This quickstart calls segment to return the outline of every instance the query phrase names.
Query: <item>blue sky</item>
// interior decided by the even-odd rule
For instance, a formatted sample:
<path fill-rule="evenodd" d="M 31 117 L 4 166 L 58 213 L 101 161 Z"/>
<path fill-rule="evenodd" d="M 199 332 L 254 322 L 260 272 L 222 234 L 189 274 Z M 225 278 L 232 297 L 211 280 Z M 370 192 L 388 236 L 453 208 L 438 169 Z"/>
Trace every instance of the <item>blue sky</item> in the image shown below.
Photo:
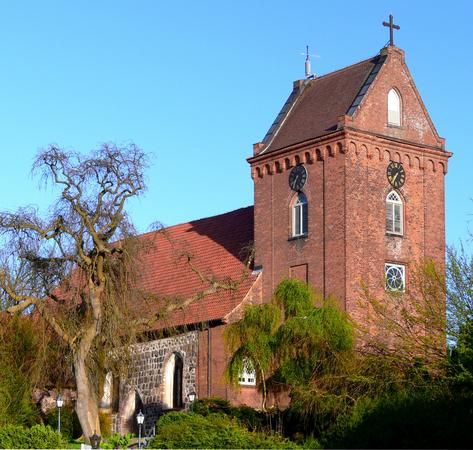
<path fill-rule="evenodd" d="M 290 92 L 293 81 L 304 76 L 304 52 L 306 43 L 319 57 L 312 59 L 313 71 L 320 75 L 375 55 L 388 39 L 388 30 L 380 25 L 392 13 L 402 29 L 396 33 L 395 43 L 405 50 L 407 63 L 440 135 L 447 139 L 447 149 L 454 152 L 447 177 L 447 239 L 449 244 L 468 239 L 467 228 L 473 214 L 473 153 L 470 134 L 473 100 L 471 23 L 473 19 L 473 1 L 380 1 L 243 1 L 65 1 L 0 1 L 0 94 L 1 210 L 13 210 L 32 203 L 44 210 L 53 198 L 53 191 L 39 191 L 37 180 L 30 177 L 31 163 L 37 151 L 51 143 L 85 152 L 105 142 L 126 143 L 132 141 L 153 155 L 146 195 L 129 207 L 138 229 L 145 232 L 155 220 L 168 225 L 232 210 L 253 203 L 252 183 L 246 158 L 252 154 L 252 144 L 261 140 Z"/>

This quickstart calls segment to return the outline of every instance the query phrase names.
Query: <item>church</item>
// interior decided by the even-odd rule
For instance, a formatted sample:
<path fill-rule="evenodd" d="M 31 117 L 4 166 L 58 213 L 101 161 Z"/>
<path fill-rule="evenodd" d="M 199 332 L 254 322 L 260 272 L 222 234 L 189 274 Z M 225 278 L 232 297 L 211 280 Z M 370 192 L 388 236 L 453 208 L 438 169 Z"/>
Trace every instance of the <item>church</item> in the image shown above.
<path fill-rule="evenodd" d="M 255 407 L 261 404 L 254 372 L 241 373 L 239 390 L 225 384 L 224 371 L 227 359 L 223 337 L 226 325 L 239 319 L 246 305 L 267 302 L 281 279 L 290 277 L 302 280 L 327 296 L 333 295 L 352 318 L 361 323 L 366 320 L 367 309 L 359 304 L 360 283 L 366 283 L 375 295 L 383 296 L 383 290 L 408 290 L 410 271 L 415 262 L 430 259 L 443 269 L 445 250 L 445 206 L 444 183 L 450 153 L 445 148 L 445 140 L 439 136 L 406 65 L 404 51 L 394 45 L 392 17 L 390 17 L 390 43 L 373 57 L 321 76 L 312 75 L 307 63 L 306 78 L 294 82 L 289 97 L 261 142 L 254 144 L 253 153 L 247 160 L 254 185 L 254 205 L 216 216 L 193 221 L 143 235 L 141 239 L 153 241 L 151 249 L 143 254 L 142 286 L 164 301 L 138 305 L 143 314 L 151 318 L 146 341 L 135 346 L 133 367 L 127 380 L 116 380 L 107 376 L 102 408 L 112 413 L 114 431 L 125 432 L 134 428 L 136 413 L 141 410 L 145 416 L 145 431 L 149 434 L 161 412 L 172 409 L 185 409 L 193 399 L 214 396 Z"/>

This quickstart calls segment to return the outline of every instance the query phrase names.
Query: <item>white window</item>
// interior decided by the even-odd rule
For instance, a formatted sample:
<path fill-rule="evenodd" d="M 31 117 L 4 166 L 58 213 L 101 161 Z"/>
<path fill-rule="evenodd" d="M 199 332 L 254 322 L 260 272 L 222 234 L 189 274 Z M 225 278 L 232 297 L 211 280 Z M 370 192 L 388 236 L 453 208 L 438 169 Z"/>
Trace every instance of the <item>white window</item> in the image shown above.
<path fill-rule="evenodd" d="M 388 94 L 388 124 L 390 125 L 401 126 L 401 101 L 399 95 L 395 89 L 391 89 Z"/>
<path fill-rule="evenodd" d="M 249 359 L 244 361 L 244 366 L 243 370 L 239 373 L 239 384 L 241 385 L 254 386 L 256 385 L 256 372 L 252 363 Z"/>
<path fill-rule="evenodd" d="M 392 234 L 403 235 L 403 204 L 401 198 L 397 192 L 391 190 L 386 198 L 386 232 Z"/>
<path fill-rule="evenodd" d="M 385 266 L 385 284 L 386 290 L 391 291 L 403 291 L 405 288 L 405 265 L 400 265 L 387 263 Z"/>
<path fill-rule="evenodd" d="M 292 219 L 292 234 L 294 237 L 306 235 L 308 231 L 308 204 L 306 196 L 301 192 L 297 196 L 295 203 L 293 204 Z"/>

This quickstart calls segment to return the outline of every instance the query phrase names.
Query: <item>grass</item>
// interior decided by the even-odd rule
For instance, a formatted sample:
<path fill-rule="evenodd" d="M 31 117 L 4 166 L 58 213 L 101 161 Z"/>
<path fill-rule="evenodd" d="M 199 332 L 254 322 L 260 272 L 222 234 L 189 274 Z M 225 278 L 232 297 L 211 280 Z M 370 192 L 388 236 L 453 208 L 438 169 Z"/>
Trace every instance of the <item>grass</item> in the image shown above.
<path fill-rule="evenodd" d="M 67 443 L 67 447 L 65 448 L 72 449 L 79 449 L 81 448 L 81 444 L 82 442 L 78 439 L 74 440 L 72 440 Z"/>

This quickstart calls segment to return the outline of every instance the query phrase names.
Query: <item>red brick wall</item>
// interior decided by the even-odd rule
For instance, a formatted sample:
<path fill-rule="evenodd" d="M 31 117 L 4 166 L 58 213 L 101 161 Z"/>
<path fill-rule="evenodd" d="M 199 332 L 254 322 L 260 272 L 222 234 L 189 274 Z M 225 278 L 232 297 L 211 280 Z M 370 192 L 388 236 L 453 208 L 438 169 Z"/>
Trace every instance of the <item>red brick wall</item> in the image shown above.
<path fill-rule="evenodd" d="M 225 352 L 223 336 L 225 325 L 215 326 L 201 332 L 199 339 L 199 361 L 197 370 L 198 374 L 198 381 L 197 392 L 198 398 L 207 397 L 216 397 L 227 398 L 227 387 L 224 378 L 224 371 L 227 359 Z"/>
<path fill-rule="evenodd" d="M 225 351 L 224 340 L 223 336 L 225 329 L 228 325 L 220 325 L 210 329 L 211 338 L 210 345 L 210 356 L 209 354 L 208 329 L 200 333 L 199 350 L 198 381 L 197 392 L 198 398 L 209 397 L 219 397 L 230 401 L 234 404 L 244 404 L 256 408 L 261 407 L 261 396 L 256 387 L 246 387 L 242 386 L 240 390 L 233 388 L 226 383 L 224 375 L 225 369 L 229 356 Z M 210 357 L 210 390 L 207 380 L 209 355 Z"/>
<path fill-rule="evenodd" d="M 405 264 L 407 273 L 407 283 L 409 280 L 409 270 L 414 270 L 416 264 L 428 258 L 434 260 L 441 269 L 444 265 L 445 243 L 444 208 L 444 174 L 442 170 L 432 171 L 432 163 L 427 161 L 426 167 L 420 167 L 414 156 L 420 150 L 415 148 L 401 148 L 393 143 L 377 142 L 373 139 L 352 139 L 347 135 L 348 148 L 346 170 L 346 193 L 347 223 L 346 262 L 347 284 L 346 307 L 354 318 L 362 321 L 368 311 L 359 305 L 359 295 L 360 281 L 366 281 L 374 294 L 381 298 L 383 292 L 384 262 L 391 262 Z M 385 231 L 385 212 L 384 208 L 386 196 L 392 189 L 386 179 L 386 168 L 390 160 L 402 161 L 406 174 L 406 183 L 398 191 L 402 197 L 404 209 L 404 233 L 403 237 L 388 235 Z M 433 162 L 438 168 L 442 154 Z"/>
<path fill-rule="evenodd" d="M 263 266 L 263 298 L 268 300 L 281 279 L 290 276 L 290 267 L 307 264 L 308 278 L 313 285 L 323 289 L 324 279 L 324 258 L 323 235 L 320 231 L 324 229 L 324 195 L 324 161 L 317 161 L 315 154 L 306 165 L 308 176 L 304 192 L 308 201 L 309 226 L 307 239 L 291 239 L 291 204 L 297 194 L 289 188 L 288 181 L 291 166 L 296 164 L 295 155 L 286 155 L 290 158 L 278 160 L 282 169 L 276 170 L 273 160 L 271 173 L 255 178 L 255 245 L 256 249 L 255 264 Z"/>
<path fill-rule="evenodd" d="M 225 380 L 225 369 L 230 355 L 225 350 L 224 334 L 227 324 L 222 324 L 200 332 L 199 337 L 199 342 L 197 376 L 197 394 L 199 398 L 208 397 L 220 397 L 228 400 L 235 404 L 244 404 L 256 408 L 260 408 L 262 396 L 256 387 L 248 386 L 241 386 L 240 389 L 229 386 Z M 245 305 L 250 305 L 261 304 L 262 300 L 261 291 L 262 277 L 259 276 L 245 298 L 241 305 L 231 312 L 226 319 L 231 323 L 241 318 Z M 288 405 L 288 399 L 286 395 L 281 394 L 277 397 L 268 399 L 268 405 L 272 406 L 276 404 L 283 406 Z M 209 332 L 210 334 L 210 344 L 209 341 Z"/>
<path fill-rule="evenodd" d="M 350 125 L 360 129 L 379 134 L 388 137 L 435 147 L 442 147 L 444 143 L 443 139 L 439 137 L 418 92 L 404 60 L 404 52 L 394 47 L 388 47 L 385 51 L 388 56 L 379 73 L 363 101 L 360 108 L 356 111 Z M 401 98 L 402 103 L 401 114 L 401 127 L 387 125 L 387 99 L 388 93 L 392 88 L 396 89 Z"/>
<path fill-rule="evenodd" d="M 254 177 L 255 185 L 255 245 L 256 249 L 255 264 L 263 266 L 263 298 L 268 300 L 278 283 L 284 278 L 290 276 L 291 267 L 303 265 L 307 265 L 308 280 L 310 284 L 325 294 L 333 294 L 342 300 L 345 295 L 345 188 L 344 184 L 345 164 L 345 156 L 339 140 L 330 140 L 317 147 L 312 146 L 289 152 L 284 157 L 269 157 L 270 174 L 263 164 L 264 175 Z M 308 173 L 308 178 L 303 190 L 308 200 L 309 225 L 307 238 L 291 239 L 291 204 L 296 194 L 287 184 L 291 168 L 299 161 L 304 162 Z M 276 169 L 278 162 L 280 170 Z"/>

